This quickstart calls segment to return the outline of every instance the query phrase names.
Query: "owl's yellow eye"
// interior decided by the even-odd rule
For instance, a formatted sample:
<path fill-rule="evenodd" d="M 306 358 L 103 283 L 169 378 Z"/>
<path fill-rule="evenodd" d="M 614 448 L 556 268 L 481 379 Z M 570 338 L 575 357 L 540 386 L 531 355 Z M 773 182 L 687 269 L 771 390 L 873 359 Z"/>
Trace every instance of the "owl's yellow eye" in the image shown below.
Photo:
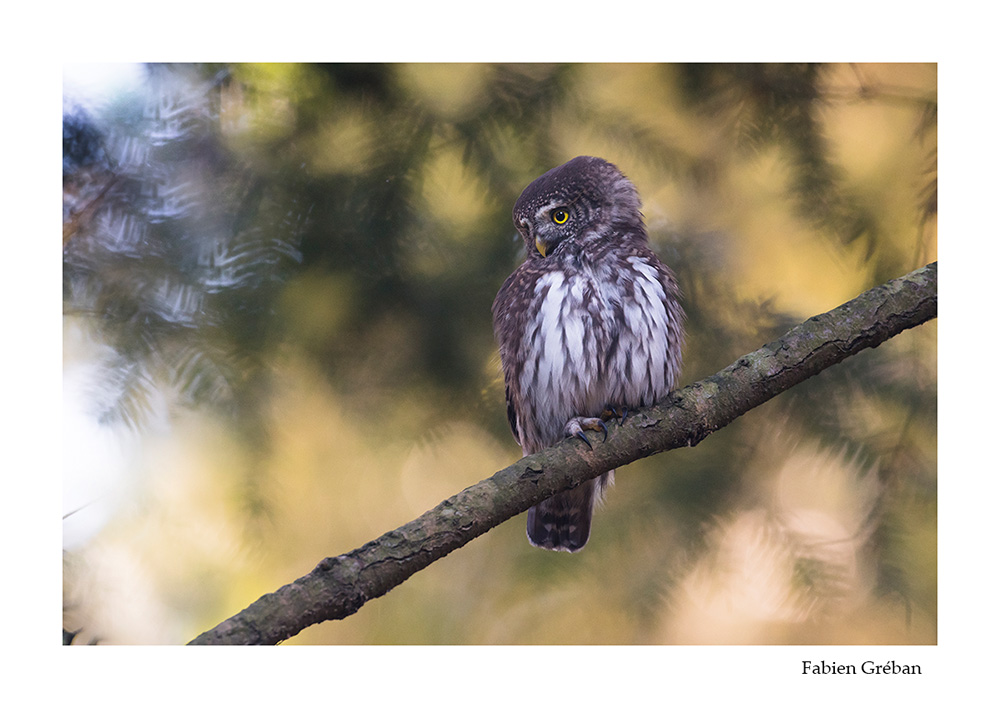
<path fill-rule="evenodd" d="M 569 220 L 569 215 L 567 211 L 563 209 L 556 209 L 551 215 L 552 221 L 558 225 L 564 224 Z"/>

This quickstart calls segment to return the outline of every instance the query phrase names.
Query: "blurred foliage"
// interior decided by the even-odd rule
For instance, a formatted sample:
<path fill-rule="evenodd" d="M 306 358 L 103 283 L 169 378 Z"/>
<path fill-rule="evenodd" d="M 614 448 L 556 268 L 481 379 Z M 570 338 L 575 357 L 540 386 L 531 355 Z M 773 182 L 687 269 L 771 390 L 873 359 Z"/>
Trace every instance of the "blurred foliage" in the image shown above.
<path fill-rule="evenodd" d="M 507 427 L 489 311 L 496 290 L 524 255 L 509 218 L 516 196 L 535 176 L 578 154 L 596 154 L 618 164 L 638 185 L 654 247 L 679 275 L 689 320 L 683 384 L 713 373 L 799 321 L 936 258 L 936 67 L 932 65 L 151 65 L 141 84 L 95 107 L 67 102 L 64 109 L 64 291 L 67 368 L 89 363 L 86 401 L 94 418 L 141 441 L 129 462 L 132 495 L 65 558 L 65 629 L 110 642 L 183 642 L 330 556 L 363 544 L 517 458 Z M 936 324 L 930 323 L 804 383 L 693 448 L 645 460 L 621 471 L 584 554 L 548 554 L 529 547 L 518 518 L 439 562 L 349 619 L 311 629 L 292 641 L 358 643 L 932 643 L 936 641 Z"/>

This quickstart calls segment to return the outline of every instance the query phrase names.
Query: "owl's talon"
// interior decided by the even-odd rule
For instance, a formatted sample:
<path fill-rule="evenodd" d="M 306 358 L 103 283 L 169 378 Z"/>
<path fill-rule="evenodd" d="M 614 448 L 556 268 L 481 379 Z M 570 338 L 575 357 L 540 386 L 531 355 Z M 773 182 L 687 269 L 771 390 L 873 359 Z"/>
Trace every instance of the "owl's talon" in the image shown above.
<path fill-rule="evenodd" d="M 577 417 L 569 420 L 564 428 L 564 435 L 567 437 L 577 437 L 584 441 L 592 451 L 593 446 L 583 431 L 588 430 L 603 432 L 603 438 L 602 442 L 606 442 L 608 435 L 608 428 L 601 418 Z"/>
<path fill-rule="evenodd" d="M 628 408 L 624 406 L 620 407 L 613 405 L 607 405 L 602 414 L 602 419 L 614 419 L 621 425 L 623 425 L 628 415 Z"/>

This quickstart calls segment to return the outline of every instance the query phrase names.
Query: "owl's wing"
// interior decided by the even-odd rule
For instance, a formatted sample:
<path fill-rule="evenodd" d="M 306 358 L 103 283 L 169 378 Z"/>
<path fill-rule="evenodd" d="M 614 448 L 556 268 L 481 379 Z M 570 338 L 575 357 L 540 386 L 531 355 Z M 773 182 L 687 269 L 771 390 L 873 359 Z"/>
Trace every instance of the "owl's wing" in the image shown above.
<path fill-rule="evenodd" d="M 520 390 L 520 376 L 525 364 L 525 357 L 523 340 L 535 285 L 545 268 L 540 268 L 538 260 L 529 259 L 513 272 L 504 283 L 497 295 L 492 308 L 494 333 L 498 344 L 505 383 L 505 394 L 508 418 L 514 438 L 521 445 L 522 441 L 520 420 L 522 415 L 524 399 Z"/>
<path fill-rule="evenodd" d="M 679 304 L 682 298 L 682 295 L 675 275 L 671 269 L 660 260 L 658 256 L 650 250 L 650 261 L 656 269 L 667 300 Z"/>
<path fill-rule="evenodd" d="M 641 257 L 656 270 L 664 295 L 663 303 L 669 324 L 666 329 L 668 355 L 664 363 L 666 380 L 670 388 L 676 385 L 680 370 L 680 358 L 685 336 L 684 329 L 685 314 L 681 305 L 682 295 L 675 275 L 671 269 L 661 261 L 657 255 L 650 249 L 644 247 Z"/>
<path fill-rule="evenodd" d="M 512 397 L 512 393 L 509 385 L 505 385 L 505 395 L 507 414 L 508 420 L 515 440 L 520 444 L 520 436 L 518 428 L 518 417 L 516 407 Z"/>

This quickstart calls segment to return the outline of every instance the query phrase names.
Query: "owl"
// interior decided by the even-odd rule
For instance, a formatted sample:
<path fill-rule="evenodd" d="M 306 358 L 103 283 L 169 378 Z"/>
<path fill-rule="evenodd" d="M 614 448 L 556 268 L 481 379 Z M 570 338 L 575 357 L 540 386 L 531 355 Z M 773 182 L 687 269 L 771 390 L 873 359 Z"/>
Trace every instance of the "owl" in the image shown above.
<path fill-rule="evenodd" d="M 674 387 L 680 370 L 684 317 L 675 275 L 650 249 L 636 188 L 614 165 L 595 157 L 580 156 L 543 174 L 526 188 L 515 203 L 512 219 L 526 246 L 527 258 L 504 282 L 492 306 L 493 324 L 503 369 L 508 417 L 513 434 L 526 456 L 568 437 L 577 437 L 590 446 L 585 430 L 608 432 L 604 420 L 659 401 Z M 594 507 L 613 478 L 613 471 L 550 498 L 528 510 L 527 535 L 532 545 L 550 550 L 579 551 L 589 539 Z"/>

